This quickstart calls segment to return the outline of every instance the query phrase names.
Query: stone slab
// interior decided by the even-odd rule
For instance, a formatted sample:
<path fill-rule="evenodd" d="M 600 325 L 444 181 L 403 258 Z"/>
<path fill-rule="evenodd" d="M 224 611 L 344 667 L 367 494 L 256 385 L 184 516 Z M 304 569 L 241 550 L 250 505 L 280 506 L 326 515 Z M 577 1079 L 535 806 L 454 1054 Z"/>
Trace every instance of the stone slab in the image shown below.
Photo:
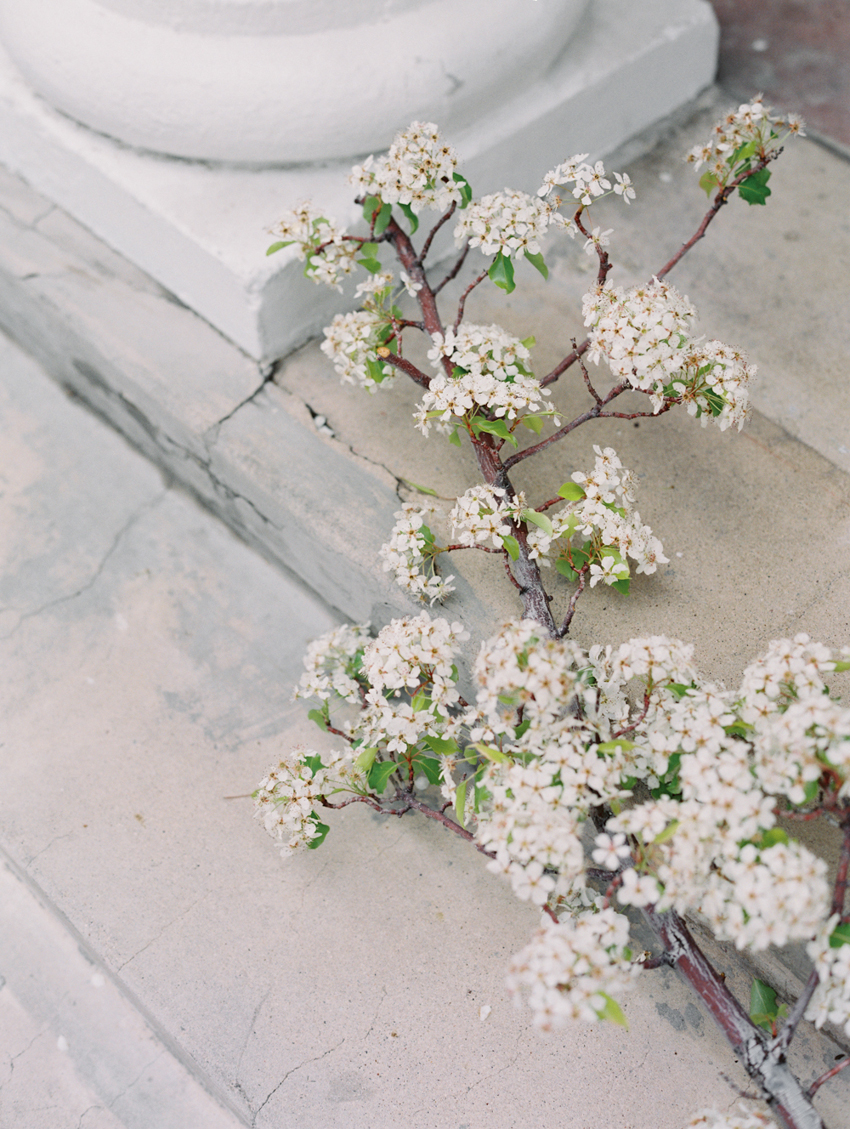
<path fill-rule="evenodd" d="M 712 1024 L 672 973 L 644 975 L 626 1005 L 632 1029 L 575 1026 L 543 1042 L 504 995 L 504 963 L 525 941 L 538 915 L 485 870 L 482 859 L 432 825 L 388 823 L 359 808 L 336 813 L 323 850 L 282 862 L 251 816 L 250 790 L 285 743 L 312 738 L 289 694 L 305 639 L 332 622 L 326 612 L 161 477 L 113 432 L 79 408 L 12 345 L 0 347 L 0 434 L 15 441 L 0 504 L 7 603 L 21 614 L 2 640 L 4 753 L 0 766 L 0 845 L 30 885 L 17 899 L 31 903 L 34 886 L 48 921 L 39 948 L 26 946 L 21 915 L 3 914 L 15 946 L 4 945 L 0 1006 L 25 1041 L 64 1033 L 45 1022 L 45 999 L 80 1008 L 63 1059 L 30 1057 L 10 1038 L 7 1052 L 37 1092 L 79 1096 L 72 1083 L 91 1080 L 109 1064 L 98 1052 L 88 1073 L 65 1074 L 69 1055 L 109 1039 L 91 1011 L 113 988 L 139 1007 L 112 1041 L 124 1046 L 143 1023 L 253 1129 L 390 1129 L 511 1129 L 525 1123 L 548 1129 L 679 1129 L 698 1106 L 734 1107 L 746 1080 Z M 804 1032 L 795 1064 L 807 1080 L 835 1062 L 835 1044 Z M 206 1112 L 184 1112 L 160 1075 L 153 1077 L 152 1096 L 184 1129 L 209 1129 L 220 1124 Z M 53 943 L 65 954 L 41 985 L 17 974 Z M 844 1076 L 821 1092 L 823 1114 L 838 1127 L 849 1096 Z M 81 1124 L 117 1129 L 92 1101 Z M 71 940 L 48 925 L 55 910 L 71 925 Z M 70 968 L 77 942 L 84 946 L 82 979 Z M 136 1051 L 153 1056 L 153 1039 L 142 1030 Z M 95 988 L 89 959 L 102 968 L 105 984 Z M 129 1126 L 127 1107 L 115 1100 L 114 1116 Z M 168 1126 L 165 1113 L 146 1124 Z"/>
<path fill-rule="evenodd" d="M 290 250 L 266 260 L 267 232 L 281 210 L 310 197 L 347 226 L 358 217 L 344 182 L 350 165 L 242 168 L 156 156 L 116 144 L 57 113 L 29 89 L 0 49 L 0 161 L 71 214 L 197 312 L 252 357 L 266 362 L 281 356 L 316 332 L 342 300 L 328 290 L 302 286 L 301 267 Z M 569 152 L 588 147 L 600 156 L 688 101 L 714 79 L 718 28 L 707 0 L 658 0 L 639 8 L 625 0 L 593 0 L 573 42 L 555 66 L 528 86 L 521 96 L 494 111 L 484 106 L 478 124 L 452 139 L 466 159 L 466 169 L 479 194 L 501 188 L 507 177 L 514 187 L 534 190 L 544 172 Z"/>

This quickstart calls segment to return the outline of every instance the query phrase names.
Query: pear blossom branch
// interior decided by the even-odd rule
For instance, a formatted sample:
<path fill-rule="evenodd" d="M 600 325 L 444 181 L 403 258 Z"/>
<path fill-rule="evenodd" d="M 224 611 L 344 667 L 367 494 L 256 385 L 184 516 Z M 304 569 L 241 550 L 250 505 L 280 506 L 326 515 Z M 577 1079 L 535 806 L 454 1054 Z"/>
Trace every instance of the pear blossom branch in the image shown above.
<path fill-rule="evenodd" d="M 548 447 L 563 438 L 577 427 L 591 419 L 597 418 L 602 414 L 601 409 L 632 386 L 628 382 L 623 381 L 614 386 L 603 399 L 592 408 L 574 419 L 547 438 L 517 453 L 505 460 L 504 467 L 506 471 L 530 456 Z"/>
<path fill-rule="evenodd" d="M 488 275 L 488 270 L 485 269 L 469 284 L 462 294 L 459 301 L 457 313 L 453 327 L 456 332 L 463 318 L 466 300 L 472 290 L 480 284 Z"/>
<path fill-rule="evenodd" d="M 469 241 L 467 241 L 453 267 L 433 290 L 434 295 L 438 294 L 444 287 L 458 275 L 464 263 L 470 249 Z"/>
<path fill-rule="evenodd" d="M 393 353 L 387 348 L 381 348 L 376 352 L 383 362 L 404 373 L 421 386 L 427 389 L 430 385 L 431 378 L 406 358 Z"/>
<path fill-rule="evenodd" d="M 448 209 L 438 220 L 432 228 L 424 243 L 419 255 L 420 264 L 424 261 L 431 247 L 433 240 L 437 233 L 444 224 L 448 222 L 455 212 L 457 207 L 457 202 L 454 200 Z"/>

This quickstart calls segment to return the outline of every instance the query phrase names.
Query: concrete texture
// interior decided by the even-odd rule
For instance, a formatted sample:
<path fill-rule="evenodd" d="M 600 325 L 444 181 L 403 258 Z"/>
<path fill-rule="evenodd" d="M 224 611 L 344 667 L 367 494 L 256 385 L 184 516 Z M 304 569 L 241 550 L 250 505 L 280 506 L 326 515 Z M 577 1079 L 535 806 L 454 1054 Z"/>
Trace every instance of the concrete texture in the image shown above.
<path fill-rule="evenodd" d="M 240 167 L 227 163 L 180 160 L 118 144 L 55 111 L 27 86 L 5 52 L 0 48 L 0 162 L 67 211 L 192 308 L 249 355 L 267 363 L 287 353 L 325 325 L 331 311 L 343 308 L 351 296 L 303 285 L 302 269 L 291 250 L 265 259 L 269 229 L 281 212 L 311 197 L 323 211 L 347 227 L 361 211 L 352 204 L 346 179 L 351 167 L 350 149 L 339 149 L 337 159 L 304 165 L 304 156 L 273 154 L 271 167 Z M 480 194 L 501 189 L 508 180 L 514 188 L 535 190 L 544 172 L 567 153 L 587 148 L 603 154 L 698 95 L 714 78 L 718 32 L 708 0 L 660 0 L 638 7 L 626 0 L 592 0 L 568 46 L 550 66 L 539 66 L 505 99 L 484 95 L 476 111 L 466 110 L 447 137 L 466 158 L 465 170 Z M 396 85 L 405 98 L 412 83 L 410 66 L 381 67 L 381 95 L 374 100 L 385 123 L 378 149 L 412 119 L 388 119 Z M 329 89 L 336 104 L 345 100 L 332 65 L 313 83 Z M 258 39 L 263 62 L 286 74 L 286 64 Z M 46 73 L 54 76 L 55 60 L 40 34 L 33 42 L 49 56 Z M 274 97 L 258 83 L 256 89 L 276 114 Z M 107 16 L 102 7 L 89 5 L 101 29 Z M 478 85 L 492 83 L 491 65 L 479 74 Z M 62 54 L 75 51 L 73 37 L 56 48 Z M 427 120 L 428 99 L 412 116 Z M 137 50 L 151 50 L 144 34 L 134 45 Z M 197 122 L 190 115 L 192 138 L 197 141 Z M 375 68 L 356 65 L 369 77 Z M 67 17 L 78 35 L 79 22 Z"/>
<path fill-rule="evenodd" d="M 283 862 L 252 818 L 248 792 L 284 743 L 313 737 L 289 695 L 305 640 L 332 622 L 325 611 L 177 491 L 109 429 L 72 402 L 12 345 L 1 344 L 0 431 L 6 438 L 2 500 L 4 600 L 0 846 L 13 869 L 0 876 L 3 909 L 1 1129 L 171 1129 L 218 1129 L 237 1124 L 265 1129 L 451 1129 L 537 1125 L 549 1129 L 678 1129 L 700 1105 L 733 1106 L 746 1081 L 712 1024 L 672 973 L 646 973 L 626 1004 L 632 1029 L 573 1027 L 544 1042 L 504 996 L 505 960 L 524 943 L 538 915 L 484 870 L 483 860 L 433 826 L 391 823 L 354 808 L 337 814 L 323 849 Z M 806 1031 L 799 1045 L 797 1066 L 808 1079 L 834 1063 L 838 1047 Z M 849 1093 L 842 1080 L 822 1092 L 822 1110 L 835 1118 Z"/>

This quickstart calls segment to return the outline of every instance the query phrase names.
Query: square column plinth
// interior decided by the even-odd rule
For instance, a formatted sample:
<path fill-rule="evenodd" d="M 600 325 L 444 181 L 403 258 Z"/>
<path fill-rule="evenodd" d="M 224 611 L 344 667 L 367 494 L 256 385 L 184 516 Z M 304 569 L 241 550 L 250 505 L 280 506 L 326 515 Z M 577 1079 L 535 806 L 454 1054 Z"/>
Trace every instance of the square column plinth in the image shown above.
<path fill-rule="evenodd" d="M 75 217 L 255 359 L 264 363 L 279 359 L 320 329 L 335 311 L 351 306 L 351 295 L 303 284 L 301 266 L 290 249 L 267 260 L 268 230 L 283 210 L 309 198 L 340 222 L 354 222 L 359 215 L 346 180 L 350 162 L 317 166 L 243 168 L 188 161 L 134 150 L 88 130 L 55 111 L 29 89 L 5 54 L 0 53 L 0 162 Z M 630 0 L 593 0 L 568 50 L 549 72 L 534 79 L 522 97 L 490 111 L 484 106 L 476 126 L 448 139 L 459 151 L 462 169 L 479 195 L 508 186 L 534 192 L 546 170 L 577 150 L 600 158 L 697 95 L 715 77 L 718 29 L 708 0 L 658 0 L 638 6 Z"/>

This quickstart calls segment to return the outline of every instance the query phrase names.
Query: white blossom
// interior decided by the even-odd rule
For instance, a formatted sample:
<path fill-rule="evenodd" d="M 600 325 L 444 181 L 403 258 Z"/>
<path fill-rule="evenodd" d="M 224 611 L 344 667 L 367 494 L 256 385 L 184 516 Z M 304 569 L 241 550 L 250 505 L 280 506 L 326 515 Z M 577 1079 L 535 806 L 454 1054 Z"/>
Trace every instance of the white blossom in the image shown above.
<path fill-rule="evenodd" d="M 454 149 L 443 141 L 436 124 L 414 122 L 396 136 L 387 154 L 379 157 L 370 156 L 362 165 L 353 167 L 350 180 L 359 196 L 378 196 L 384 203 L 408 205 L 415 214 L 426 208 L 435 208 L 443 212 L 452 202 L 461 203 L 461 191 L 454 178 L 457 162 L 457 155 Z"/>

